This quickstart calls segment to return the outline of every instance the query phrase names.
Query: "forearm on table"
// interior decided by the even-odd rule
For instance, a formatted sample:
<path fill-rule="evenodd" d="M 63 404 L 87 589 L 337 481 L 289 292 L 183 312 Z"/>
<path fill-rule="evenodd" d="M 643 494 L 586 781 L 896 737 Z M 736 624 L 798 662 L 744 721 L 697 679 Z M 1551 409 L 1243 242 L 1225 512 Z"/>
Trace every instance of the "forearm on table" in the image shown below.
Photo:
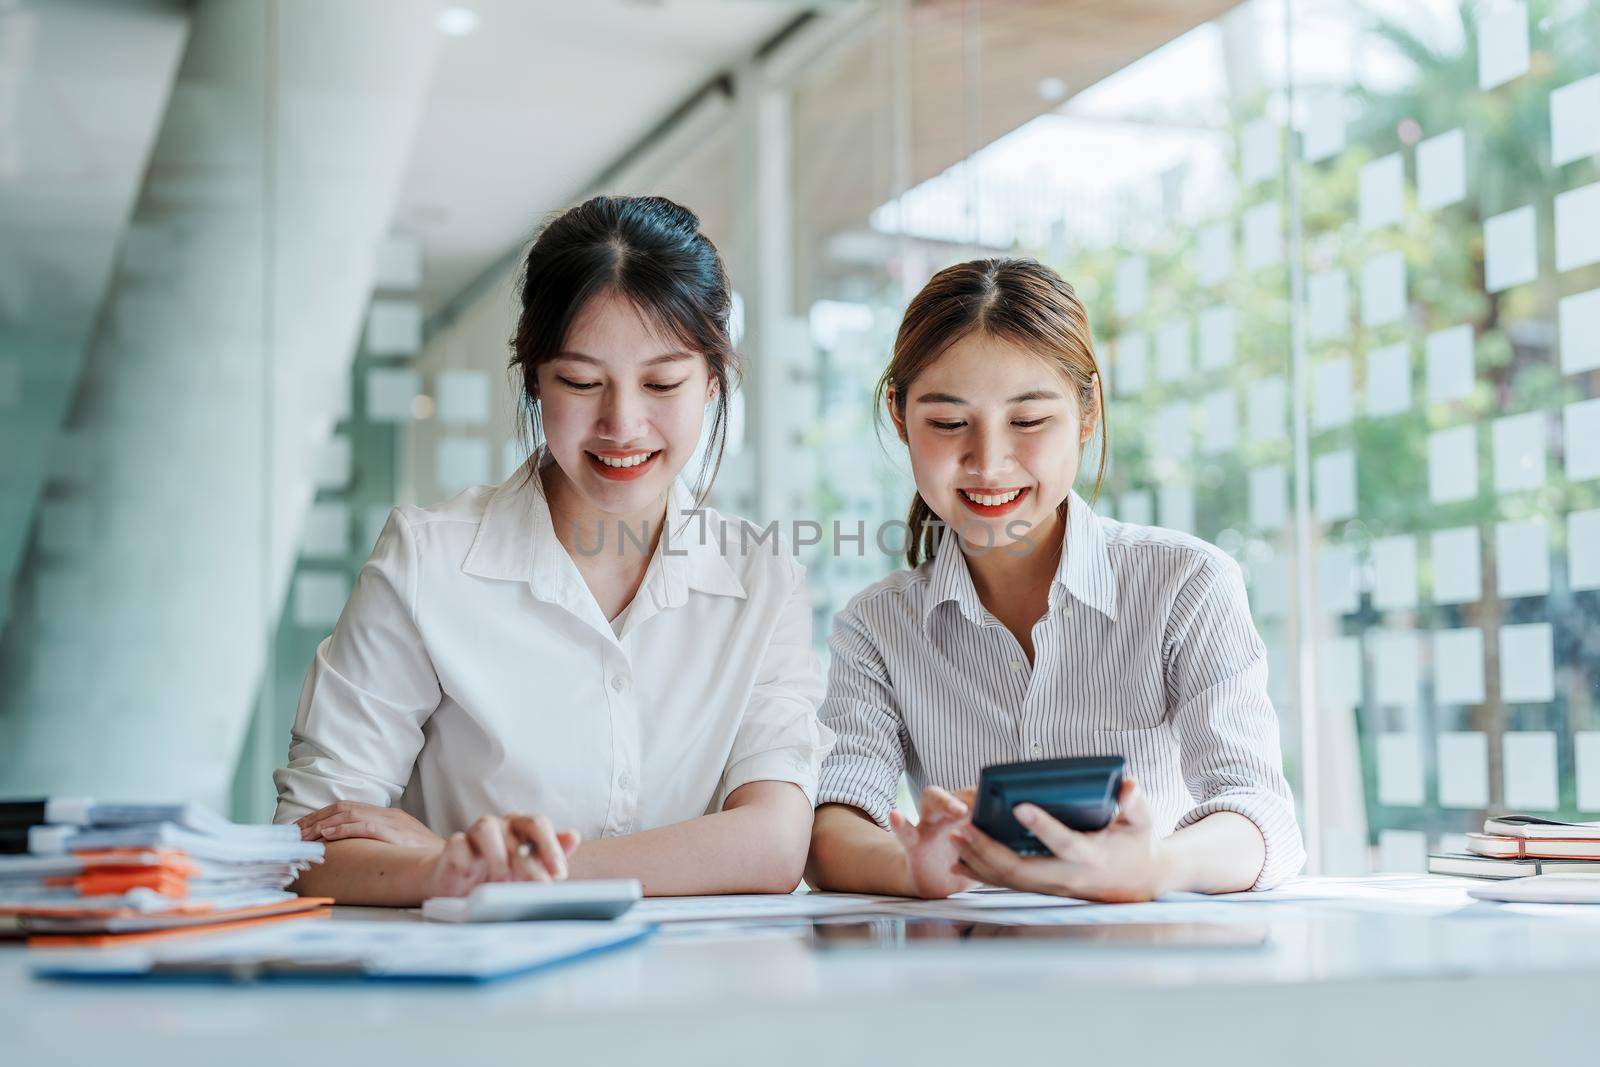
<path fill-rule="evenodd" d="M 843 804 L 824 804 L 816 812 L 805 875 L 807 883 L 816 890 L 910 896 L 917 895 L 911 879 L 905 850 L 890 832 L 880 827 L 859 809 Z"/>
<path fill-rule="evenodd" d="M 1166 868 L 1163 892 L 1185 891 L 1205 893 L 1237 892 L 1251 889 L 1262 871 L 1265 860 L 1265 839 L 1256 824 L 1244 815 L 1220 810 L 1176 831 L 1161 842 Z"/>
<path fill-rule="evenodd" d="M 635 834 L 584 841 L 568 859 L 571 879 L 638 878 L 648 896 L 736 893 L 789 893 L 800 883 L 811 826 L 811 806 L 802 789 L 789 783 L 757 782 L 740 788 L 760 787 L 757 800 L 735 805 L 739 790 L 723 811 Z"/>
<path fill-rule="evenodd" d="M 369 839 L 351 839 L 328 843 L 323 861 L 304 872 L 289 888 L 304 896 L 333 897 L 340 905 L 417 906 L 421 903 L 422 892 L 420 872 L 423 864 L 435 851 L 429 848 L 401 846 Z"/>

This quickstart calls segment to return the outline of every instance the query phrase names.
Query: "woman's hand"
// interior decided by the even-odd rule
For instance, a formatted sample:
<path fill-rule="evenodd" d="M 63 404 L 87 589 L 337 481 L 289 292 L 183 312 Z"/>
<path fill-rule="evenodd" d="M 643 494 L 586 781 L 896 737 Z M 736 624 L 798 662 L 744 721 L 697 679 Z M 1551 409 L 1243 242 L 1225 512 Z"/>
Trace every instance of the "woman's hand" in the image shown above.
<path fill-rule="evenodd" d="M 438 847 L 445 841 L 415 818 L 399 809 L 351 801 L 340 801 L 310 813 L 296 820 L 304 840 L 331 841 L 354 838 L 371 839 L 408 847 Z"/>
<path fill-rule="evenodd" d="M 1070 829 L 1034 805 L 1021 803 L 1014 810 L 1015 817 L 1054 854 L 1047 857 L 1022 857 L 968 823 L 952 831 L 960 841 L 959 859 L 950 869 L 950 874 L 1015 889 L 1106 902 L 1149 901 L 1166 891 L 1170 868 L 1161 842 L 1155 835 L 1146 798 L 1133 779 L 1125 777 L 1118 797 L 1119 813 L 1105 829 L 1088 833 Z"/>
<path fill-rule="evenodd" d="M 579 844 L 582 836 L 571 830 L 556 832 L 546 816 L 509 815 L 480 817 L 467 831 L 454 833 L 423 860 L 418 876 L 421 899 L 437 896 L 462 896 L 481 883 L 519 881 L 548 882 L 566 879 L 568 871 L 566 858 Z"/>
<path fill-rule="evenodd" d="M 976 884 L 972 875 L 955 870 L 955 865 L 962 846 L 954 831 L 967 823 L 975 793 L 971 788 L 954 793 L 935 787 L 925 789 L 919 802 L 919 822 L 912 823 L 897 811 L 890 812 L 890 828 L 906 852 L 910 880 L 917 896 L 936 900 L 971 888 Z"/>

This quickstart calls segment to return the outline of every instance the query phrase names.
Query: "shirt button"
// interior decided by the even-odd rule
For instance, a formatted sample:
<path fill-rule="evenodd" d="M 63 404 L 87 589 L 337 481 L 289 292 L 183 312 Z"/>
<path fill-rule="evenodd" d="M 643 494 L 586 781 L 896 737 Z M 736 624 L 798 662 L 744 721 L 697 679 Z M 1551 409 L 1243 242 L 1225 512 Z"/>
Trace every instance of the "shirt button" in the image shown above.
<path fill-rule="evenodd" d="M 1034 741 L 1031 746 L 1032 753 L 1036 756 L 1042 754 L 1042 746 L 1038 741 Z"/>
<path fill-rule="evenodd" d="M 1019 672 L 1023 670 L 1024 665 L 1022 661 L 1014 659 L 1009 663 L 1010 669 L 1014 672 Z"/>
<path fill-rule="evenodd" d="M 625 772 L 618 777 L 617 783 L 619 788 L 625 790 L 630 789 L 633 783 L 630 775 Z"/>
<path fill-rule="evenodd" d="M 614 675 L 611 679 L 610 685 L 615 691 L 620 693 L 627 688 L 628 682 L 624 676 L 620 675 Z"/>

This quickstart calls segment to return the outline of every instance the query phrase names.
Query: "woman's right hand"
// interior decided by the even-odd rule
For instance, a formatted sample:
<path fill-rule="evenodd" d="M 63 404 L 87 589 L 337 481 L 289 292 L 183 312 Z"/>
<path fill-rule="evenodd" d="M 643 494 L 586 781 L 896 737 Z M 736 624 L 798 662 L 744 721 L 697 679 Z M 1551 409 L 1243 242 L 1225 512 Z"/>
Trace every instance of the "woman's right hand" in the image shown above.
<path fill-rule="evenodd" d="M 951 792 L 934 786 L 924 790 L 918 806 L 920 822 L 912 823 L 897 811 L 890 812 L 890 827 L 906 853 L 910 880 L 915 893 L 922 898 L 939 899 L 971 888 L 980 883 L 951 872 L 959 857 L 962 845 L 950 832 L 969 821 L 971 804 L 975 801 L 975 790 L 967 789 Z"/>
<path fill-rule="evenodd" d="M 466 831 L 454 832 L 422 861 L 419 888 L 421 898 L 462 896 L 478 885 L 489 882 L 520 881 L 549 882 L 567 878 L 567 857 L 581 841 L 581 836 L 574 830 L 555 831 L 547 816 L 514 815 L 481 817 Z"/>

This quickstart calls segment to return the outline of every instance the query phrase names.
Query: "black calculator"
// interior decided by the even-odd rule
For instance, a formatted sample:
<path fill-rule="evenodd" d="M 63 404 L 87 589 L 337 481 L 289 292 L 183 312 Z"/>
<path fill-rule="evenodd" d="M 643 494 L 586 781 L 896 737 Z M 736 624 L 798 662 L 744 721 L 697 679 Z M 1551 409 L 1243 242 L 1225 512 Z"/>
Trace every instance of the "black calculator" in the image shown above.
<path fill-rule="evenodd" d="M 1126 763 L 1122 756 L 1094 756 L 1038 760 L 992 765 L 983 769 L 979 778 L 973 822 L 979 829 L 1021 855 L 1049 855 L 1049 850 L 1013 817 L 1013 810 L 1017 804 L 1032 803 L 1071 829 L 1088 832 L 1105 828 L 1115 816 Z"/>

